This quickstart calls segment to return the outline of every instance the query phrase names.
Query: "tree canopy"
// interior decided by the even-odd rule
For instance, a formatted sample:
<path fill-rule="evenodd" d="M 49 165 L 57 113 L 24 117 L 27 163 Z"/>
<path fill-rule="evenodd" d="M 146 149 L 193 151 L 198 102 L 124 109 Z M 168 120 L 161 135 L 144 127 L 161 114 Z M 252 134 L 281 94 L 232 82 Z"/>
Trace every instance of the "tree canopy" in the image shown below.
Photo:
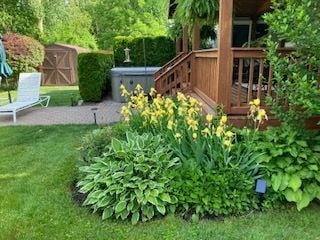
<path fill-rule="evenodd" d="M 138 36 L 157 36 L 166 34 L 168 2 L 155 0 L 120 0 L 116 1 L 104 0 L 0 0 L 0 32 L 15 32 L 27 35 L 35 38 L 46 44 L 57 42 L 79 45 L 85 47 L 106 49 L 111 48 L 113 37 L 119 35 L 140 37 Z"/>

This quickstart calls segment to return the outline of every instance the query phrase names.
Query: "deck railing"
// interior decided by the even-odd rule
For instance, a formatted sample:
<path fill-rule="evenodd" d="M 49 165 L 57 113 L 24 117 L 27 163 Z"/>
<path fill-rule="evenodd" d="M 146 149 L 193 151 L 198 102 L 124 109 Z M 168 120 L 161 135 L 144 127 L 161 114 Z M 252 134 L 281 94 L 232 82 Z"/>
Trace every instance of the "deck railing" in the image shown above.
<path fill-rule="evenodd" d="M 171 66 L 166 68 L 166 70 L 159 75 L 155 80 L 155 87 L 158 93 L 164 95 L 168 95 L 175 96 L 178 91 L 188 91 L 191 86 L 191 71 L 192 51 L 186 55 L 182 57 Z"/>
<path fill-rule="evenodd" d="M 249 102 L 254 99 L 259 98 L 263 107 L 265 106 L 265 102 L 266 96 L 275 94 L 276 87 L 274 84 L 272 67 L 267 63 L 266 58 L 265 49 L 261 48 L 232 48 L 233 64 L 232 78 L 228 82 L 228 86 L 231 91 L 226 91 L 220 87 L 218 76 L 218 50 L 216 49 L 194 51 L 183 56 L 179 56 L 177 60 L 171 62 L 156 78 L 155 83 L 157 91 L 161 94 L 166 95 L 171 95 L 175 96 L 178 91 L 193 91 L 200 97 L 210 106 L 217 104 L 224 104 L 228 114 L 243 115 L 248 112 Z M 226 99 L 230 99 L 229 103 L 219 102 L 218 95 L 218 91 L 222 91 L 229 95 Z M 283 54 L 290 52 L 290 48 L 278 50 Z"/>
<path fill-rule="evenodd" d="M 273 76 L 273 72 L 272 67 L 266 60 L 265 49 L 261 48 L 232 48 L 233 58 L 233 70 L 231 88 L 231 101 L 230 114 L 245 114 L 248 110 L 250 100 L 251 102 L 253 99 L 260 98 L 262 106 L 264 106 L 266 97 L 270 95 L 272 96 L 275 94 L 275 90 L 276 86 L 274 85 Z M 278 51 L 285 54 L 291 51 L 290 49 L 282 49 Z"/>
<path fill-rule="evenodd" d="M 155 78 L 157 78 L 158 77 L 168 69 L 175 65 L 179 60 L 187 54 L 188 53 L 181 52 L 171 60 L 168 62 L 163 66 L 156 72 L 155 73 Z"/>
<path fill-rule="evenodd" d="M 218 49 L 211 49 L 209 50 L 204 50 L 194 51 L 193 65 L 192 70 L 192 87 L 193 91 L 197 93 L 205 102 L 210 105 L 214 105 L 217 100 L 217 88 L 218 84 L 217 73 L 217 69 Z"/>

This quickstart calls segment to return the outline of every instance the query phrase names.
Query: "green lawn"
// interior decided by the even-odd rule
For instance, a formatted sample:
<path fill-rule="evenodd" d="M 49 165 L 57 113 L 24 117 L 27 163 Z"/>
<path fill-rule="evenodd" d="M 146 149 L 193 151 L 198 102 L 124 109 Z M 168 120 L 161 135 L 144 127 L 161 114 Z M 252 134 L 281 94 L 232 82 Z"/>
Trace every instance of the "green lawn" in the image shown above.
<path fill-rule="evenodd" d="M 115 221 L 102 221 L 98 215 L 92 213 L 85 208 L 77 206 L 71 198 L 70 186 L 76 174 L 76 166 L 78 138 L 94 127 L 90 126 L 51 126 L 49 127 L 8 127 L 0 128 L 0 239 L 8 240 L 13 239 L 81 239 L 176 239 L 266 239 L 313 239 L 320 239 L 319 221 L 320 217 L 320 205 L 315 205 L 300 212 L 293 210 L 270 211 L 263 213 L 253 213 L 237 218 L 228 218 L 223 221 L 202 221 L 198 223 L 190 223 L 175 217 L 171 216 L 135 226 L 127 222 Z"/>
<path fill-rule="evenodd" d="M 50 86 L 43 86 L 42 88 L 41 86 L 40 94 L 43 95 L 47 95 L 51 96 L 50 105 L 48 106 L 70 106 L 71 104 L 71 95 L 74 95 L 75 97 L 76 98 L 80 96 L 79 93 L 78 86 Z M 7 91 L 0 90 L 0 98 L 8 98 L 8 96 Z M 11 91 L 11 97 L 16 98 L 17 91 Z"/>

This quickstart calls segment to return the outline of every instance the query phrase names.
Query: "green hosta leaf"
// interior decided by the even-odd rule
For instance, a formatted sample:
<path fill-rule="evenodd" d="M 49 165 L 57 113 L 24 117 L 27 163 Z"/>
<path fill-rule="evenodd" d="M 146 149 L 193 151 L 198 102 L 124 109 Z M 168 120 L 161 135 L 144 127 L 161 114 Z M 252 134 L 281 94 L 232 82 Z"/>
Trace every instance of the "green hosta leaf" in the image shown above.
<path fill-rule="evenodd" d="M 272 188 L 275 189 L 273 190 L 277 192 L 278 191 L 282 181 L 282 174 L 278 173 L 277 175 L 272 175 L 271 180 Z"/>
<path fill-rule="evenodd" d="M 297 191 L 301 186 L 302 182 L 300 177 L 298 176 L 300 175 L 295 174 L 293 175 L 291 175 L 289 181 L 288 187 L 292 188 L 294 190 L 292 191 Z"/>
<path fill-rule="evenodd" d="M 123 220 L 127 219 L 128 216 L 130 212 L 128 210 L 124 209 L 121 213 L 121 219 Z"/>
<path fill-rule="evenodd" d="M 153 197 L 158 197 L 159 195 L 159 191 L 156 189 L 154 189 L 150 191 L 150 195 L 155 196 Z"/>
<path fill-rule="evenodd" d="M 272 156 L 265 154 L 262 155 L 257 158 L 257 161 L 260 163 L 268 163 L 272 158 Z"/>
<path fill-rule="evenodd" d="M 320 194 L 320 186 L 315 183 L 313 183 L 306 185 L 304 188 L 304 192 L 308 193 L 312 199 L 318 196 L 317 195 L 319 192 Z"/>
<path fill-rule="evenodd" d="M 299 157 L 298 156 L 298 150 L 295 148 L 291 148 L 289 151 L 290 155 L 295 158 Z"/>
<path fill-rule="evenodd" d="M 142 209 L 142 213 L 149 219 L 151 219 L 154 215 L 154 207 L 152 206 L 143 206 Z"/>
<path fill-rule="evenodd" d="M 313 171 L 318 171 L 318 169 L 319 169 L 317 165 L 309 165 L 308 168 Z"/>
<path fill-rule="evenodd" d="M 132 201 L 130 201 L 127 205 L 127 210 L 130 211 L 132 210 L 134 206 L 134 202 Z"/>
<path fill-rule="evenodd" d="M 106 219 L 110 218 L 113 214 L 114 210 L 113 212 L 113 208 L 107 208 L 105 209 L 104 210 L 102 216 L 103 221 L 105 219 Z"/>
<path fill-rule="evenodd" d="M 126 175 L 126 173 L 122 172 L 117 172 L 112 175 L 113 178 L 117 178 L 122 177 Z"/>
<path fill-rule="evenodd" d="M 306 141 L 301 140 L 297 140 L 296 143 L 301 146 L 304 147 L 308 147 L 308 145 Z"/>
<path fill-rule="evenodd" d="M 314 147 L 313 145 L 313 149 L 312 147 L 313 151 L 320 152 L 320 145 L 315 145 Z"/>
<path fill-rule="evenodd" d="M 312 199 L 310 195 L 308 193 L 304 192 L 302 194 L 301 200 L 297 202 L 297 207 L 298 211 L 299 211 L 308 206 Z"/>
<path fill-rule="evenodd" d="M 171 213 L 175 213 L 176 209 L 176 205 L 171 205 L 170 204 L 169 209 Z M 320 196 L 320 195 L 319 194 L 319 196 Z"/>
<path fill-rule="evenodd" d="M 292 163 L 292 159 L 287 157 L 288 158 L 282 158 L 275 163 L 278 165 L 281 169 L 282 167 L 282 169 L 287 167 L 288 166 Z"/>
<path fill-rule="evenodd" d="M 320 182 L 320 173 L 318 172 L 319 173 L 315 173 L 315 177 L 318 182 Z"/>
<path fill-rule="evenodd" d="M 160 195 L 160 199 L 165 202 L 171 203 L 171 196 L 170 198 L 169 194 L 165 193 L 161 193 Z"/>
<path fill-rule="evenodd" d="M 119 213 L 123 211 L 126 207 L 126 202 L 125 201 L 121 201 L 116 205 L 115 209 L 115 213 Z"/>
<path fill-rule="evenodd" d="M 134 225 L 138 223 L 140 217 L 140 213 L 139 212 L 135 212 L 134 214 L 133 212 L 131 219 L 131 223 Z"/>
<path fill-rule="evenodd" d="M 284 195 L 289 202 L 297 202 L 301 200 L 302 196 L 302 192 L 299 188 L 299 190 L 295 192 L 291 189 L 287 189 L 284 191 Z"/>
<path fill-rule="evenodd" d="M 151 195 L 150 194 L 147 198 L 147 201 L 154 205 L 157 205 L 158 203 L 157 199 L 153 196 Z"/>
<path fill-rule="evenodd" d="M 95 182 L 93 181 L 91 182 L 90 182 L 82 187 L 81 188 L 79 191 L 79 192 L 84 193 L 88 192 L 89 191 L 95 186 Z"/>
<path fill-rule="evenodd" d="M 273 157 L 277 157 L 282 155 L 283 154 L 283 150 L 281 149 L 271 149 L 270 152 L 272 156 Z"/>
<path fill-rule="evenodd" d="M 120 141 L 117 139 L 113 138 L 111 142 L 111 144 L 113 151 L 117 153 L 118 152 L 122 151 L 122 146 L 121 141 Z"/>
<path fill-rule="evenodd" d="M 166 212 L 165 206 L 161 205 L 156 205 L 157 211 L 161 213 L 163 216 Z"/>
<path fill-rule="evenodd" d="M 279 190 L 282 191 L 284 190 L 288 187 L 290 176 L 286 173 L 282 175 L 282 178 L 281 183 L 279 187 Z"/>

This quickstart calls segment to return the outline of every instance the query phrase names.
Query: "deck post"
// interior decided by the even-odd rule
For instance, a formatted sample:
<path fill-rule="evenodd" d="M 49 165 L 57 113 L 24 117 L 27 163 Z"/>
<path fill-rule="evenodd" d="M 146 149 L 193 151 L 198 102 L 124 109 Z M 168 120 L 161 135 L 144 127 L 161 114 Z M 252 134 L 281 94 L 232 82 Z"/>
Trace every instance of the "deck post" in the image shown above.
<path fill-rule="evenodd" d="M 230 107 L 231 99 L 232 77 L 233 66 L 232 45 L 232 36 L 233 14 L 233 0 L 220 0 L 219 21 L 218 44 L 218 52 L 217 75 L 217 85 L 215 88 L 217 99 L 217 104 L 224 104 L 224 109 L 227 114 L 230 113 L 231 105 Z"/>
<path fill-rule="evenodd" d="M 199 24 L 195 24 L 193 28 L 192 44 L 192 49 L 193 51 L 201 49 L 200 48 L 200 28 Z"/>
<path fill-rule="evenodd" d="M 188 26 L 184 26 L 183 29 L 183 38 L 182 49 L 184 53 L 188 53 L 189 51 L 189 46 L 188 42 L 189 42 L 188 30 Z"/>

